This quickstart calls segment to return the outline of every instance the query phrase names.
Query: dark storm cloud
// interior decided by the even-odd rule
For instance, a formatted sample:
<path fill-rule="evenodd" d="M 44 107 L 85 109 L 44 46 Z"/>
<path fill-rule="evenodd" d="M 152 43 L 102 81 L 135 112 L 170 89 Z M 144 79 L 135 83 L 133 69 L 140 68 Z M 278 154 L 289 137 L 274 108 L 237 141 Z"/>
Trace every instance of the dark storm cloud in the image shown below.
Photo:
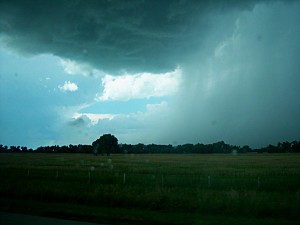
<path fill-rule="evenodd" d="M 50 1 L 36 0 L 11 0 L 1 1 L 0 10 L 0 28 L 4 44 L 21 52 L 29 54 L 51 53 L 59 56 L 90 63 L 97 68 L 110 72 L 117 72 L 124 69 L 128 71 L 147 71 L 151 72 L 171 70 L 185 61 L 188 56 L 193 54 L 195 50 L 202 46 L 202 40 L 210 30 L 213 19 L 210 15 L 217 15 L 235 9 L 251 9 L 256 1 L 201 1 L 197 0 L 175 1 L 166 0 L 126 1 L 122 0 L 108 1 L 97 1 L 87 0 L 83 1 L 57 0 Z"/>
<path fill-rule="evenodd" d="M 145 126 L 150 128 L 153 121 L 158 126 L 141 132 L 139 119 L 131 123 L 136 129 L 137 137 L 145 143 L 154 134 L 153 142 L 174 143 L 200 142 L 209 143 L 222 140 L 234 144 L 242 145 L 247 144 L 256 147 L 287 140 L 299 139 L 300 109 L 300 63 L 300 25 L 300 1 L 243 1 L 239 0 L 217 1 L 184 0 L 172 1 L 163 0 L 127 1 L 84 1 L 58 0 L 50 1 L 0 0 L 0 44 L 26 54 L 48 53 L 93 65 L 98 69 L 115 74 L 125 72 L 154 72 L 171 71 L 180 66 L 182 77 L 180 89 L 170 107 L 166 119 L 150 118 Z M 98 124 L 103 131 L 118 132 L 123 123 L 131 129 L 130 122 L 113 120 Z M 70 123 L 72 132 L 64 132 L 75 140 L 77 136 L 72 134 L 82 133 L 85 123 L 81 118 Z M 134 132 L 130 131 L 123 136 L 127 136 Z"/>

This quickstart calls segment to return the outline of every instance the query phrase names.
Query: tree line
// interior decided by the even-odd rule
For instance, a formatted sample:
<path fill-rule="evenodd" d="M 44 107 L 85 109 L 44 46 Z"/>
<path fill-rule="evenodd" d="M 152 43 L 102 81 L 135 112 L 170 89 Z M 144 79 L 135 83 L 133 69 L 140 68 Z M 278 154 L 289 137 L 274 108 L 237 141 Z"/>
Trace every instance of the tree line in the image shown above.
<path fill-rule="evenodd" d="M 60 146 L 56 145 L 52 146 L 41 146 L 33 150 L 33 149 L 22 146 L 5 146 L 0 144 L 0 153 L 71 153 L 85 153 L 97 155 L 99 154 L 103 155 L 116 154 L 147 154 L 151 153 L 178 154 L 190 153 L 199 154 L 222 153 L 300 153 L 300 141 L 284 142 L 280 142 L 276 145 L 269 145 L 265 147 L 257 149 L 253 149 L 247 145 L 243 146 L 239 146 L 227 144 L 223 141 L 221 141 L 211 144 L 203 144 L 199 143 L 195 144 L 187 144 L 172 146 L 174 145 L 142 144 L 143 143 L 135 144 L 118 144 L 118 139 L 114 135 L 108 134 L 104 134 L 90 145 L 69 145 Z"/>

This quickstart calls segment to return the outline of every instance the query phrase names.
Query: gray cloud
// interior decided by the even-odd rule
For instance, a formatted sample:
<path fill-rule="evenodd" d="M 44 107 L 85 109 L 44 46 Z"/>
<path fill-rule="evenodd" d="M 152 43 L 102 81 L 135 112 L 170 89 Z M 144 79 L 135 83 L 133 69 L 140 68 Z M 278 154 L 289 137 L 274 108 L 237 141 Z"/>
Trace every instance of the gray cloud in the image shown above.
<path fill-rule="evenodd" d="M 280 141 L 299 139 L 300 109 L 300 68 L 299 62 L 300 54 L 300 26 L 298 25 L 300 4 L 288 5 L 278 3 L 271 5 L 259 4 L 252 11 L 239 13 L 232 32 L 225 37 L 222 36 L 222 27 L 230 20 L 220 21 L 206 38 L 206 48 L 201 50 L 197 56 L 191 59 L 190 64 L 185 67 L 185 82 L 177 103 L 177 107 L 166 132 L 168 141 L 172 136 L 174 140 L 196 142 L 200 140 L 204 142 L 212 142 L 220 140 L 242 145 L 249 144 L 255 147 L 259 147 Z M 215 45 L 215 37 L 219 37 L 219 44 Z"/>
<path fill-rule="evenodd" d="M 88 122 L 86 121 L 89 121 L 87 117 L 80 117 L 78 118 L 77 118 L 73 120 L 68 123 L 71 127 L 82 127 L 86 126 Z"/>
<path fill-rule="evenodd" d="M 0 2 L 0 28 L 3 42 L 10 47 L 27 54 L 49 53 L 68 58 L 89 63 L 102 70 L 116 73 L 121 70 L 134 71 L 147 71 L 151 72 L 171 70 L 185 61 L 187 57 L 194 54 L 203 44 L 202 40 L 210 30 L 215 16 L 237 9 L 252 9 L 256 1 L 167 1 L 150 0 L 146 1 L 125 1 L 121 0 L 109 1 L 74 1 L 62 0 L 46 1 L 34 0 L 28 1 L 10 0 Z"/>

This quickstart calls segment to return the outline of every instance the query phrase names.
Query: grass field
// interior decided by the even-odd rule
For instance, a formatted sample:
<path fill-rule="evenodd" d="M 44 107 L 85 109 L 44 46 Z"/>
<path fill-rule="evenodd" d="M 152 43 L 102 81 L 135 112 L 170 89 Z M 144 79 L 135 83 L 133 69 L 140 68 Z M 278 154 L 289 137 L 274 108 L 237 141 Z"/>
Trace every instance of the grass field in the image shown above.
<path fill-rule="evenodd" d="M 0 154 L 0 189 L 1 211 L 25 213 L 75 219 L 110 224 L 247 224 L 299 224 L 300 218 L 300 154 L 254 154 L 228 155 L 218 154 L 212 155 L 174 154 L 114 155 L 107 157 L 82 154 Z"/>

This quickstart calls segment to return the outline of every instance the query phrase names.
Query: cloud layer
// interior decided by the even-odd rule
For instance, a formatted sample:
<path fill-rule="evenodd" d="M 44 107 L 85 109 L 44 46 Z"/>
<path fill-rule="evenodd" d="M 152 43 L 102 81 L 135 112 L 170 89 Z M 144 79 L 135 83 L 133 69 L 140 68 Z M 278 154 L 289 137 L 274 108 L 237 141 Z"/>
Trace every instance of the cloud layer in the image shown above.
<path fill-rule="evenodd" d="M 160 97 L 167 96 L 175 94 L 178 90 L 180 85 L 181 71 L 179 68 L 174 71 L 162 74 L 155 74 L 145 73 L 130 75 L 128 74 L 120 76 L 116 76 L 106 75 L 102 80 L 102 84 L 104 88 L 103 93 L 95 98 L 98 101 L 127 101 L 131 99 L 140 99 L 154 97 Z"/>
<path fill-rule="evenodd" d="M 88 142 L 99 136 L 99 132 L 114 133 L 125 142 L 147 142 L 151 141 L 160 143 L 213 142 L 221 140 L 235 144 L 248 144 L 255 147 L 286 140 L 300 139 L 300 90 L 297 86 L 300 82 L 300 26 L 300 5 L 299 1 L 200 1 L 196 0 L 160 1 L 125 1 L 121 0 L 109 1 L 75 1 L 61 0 L 45 1 L 33 0 L 25 1 L 9 0 L 0 2 L 0 42 L 2 47 L 19 53 L 26 57 L 44 54 L 60 56 L 59 64 L 65 74 L 83 76 L 62 77 L 48 74 L 42 78 L 44 87 L 37 92 L 28 92 L 28 96 L 38 95 L 40 103 L 45 99 L 45 86 L 59 87 L 63 91 L 77 91 L 70 94 L 61 93 L 52 99 L 47 91 L 47 99 L 52 103 L 56 101 L 63 113 L 59 119 L 53 119 L 54 115 L 50 115 L 59 135 L 69 142 L 81 140 Z M 9 109 L 18 108 L 18 104 L 11 106 L 10 102 L 18 101 L 23 102 L 19 95 L 12 95 L 7 87 L 16 87 L 11 90 L 37 90 L 28 88 L 36 80 L 33 71 L 27 73 L 28 79 L 14 79 L 13 72 L 4 71 L 5 77 L 1 79 L 5 102 L 1 115 L 9 115 Z M 108 103 L 124 102 L 122 106 L 127 107 L 132 99 L 143 99 L 148 106 L 144 111 L 136 111 L 114 116 L 118 113 L 103 112 Z M 84 105 L 88 108 L 99 103 L 100 111 L 79 111 L 83 109 L 75 106 Z M 13 68 L 19 68 L 20 64 L 7 62 Z M 162 98 L 172 95 L 172 102 Z M 146 102 L 154 98 L 160 99 L 155 102 Z M 9 96 L 15 96 L 15 100 L 8 100 Z M 51 70 L 44 62 L 45 70 Z M 34 104 L 28 100 L 27 105 Z M 76 84 L 80 84 L 78 91 Z M 62 106 L 69 110 L 62 110 Z"/>
<path fill-rule="evenodd" d="M 264 4 L 257 4 L 253 10 L 240 13 L 237 19 L 231 24 L 233 28 L 231 33 L 224 38 L 220 38 L 218 44 L 213 45 L 211 40 L 218 35 L 224 22 L 218 24 L 208 38 L 207 43 L 206 54 L 199 53 L 198 57 L 192 59 L 189 66 L 184 68 L 183 75 L 186 79 L 175 110 L 169 128 L 174 132 L 165 132 L 169 139 L 172 135 L 174 139 L 182 142 L 188 138 L 192 142 L 199 140 L 209 143 L 219 140 L 223 140 L 241 145 L 247 143 L 258 147 L 279 141 L 299 139 L 300 135 L 298 127 L 300 120 L 300 91 L 297 87 L 300 82 L 300 65 L 297 61 L 300 56 L 300 28 L 298 24 L 300 4 L 288 5 L 277 3 L 272 5 Z M 188 132 L 189 136 L 181 135 Z M 182 128 L 176 133 L 178 127 Z"/>
<path fill-rule="evenodd" d="M 255 5 L 255 1 L 200 1 L 196 0 L 180 1 L 125 1 L 121 0 L 107 1 L 78 1 L 60 0 L 46 1 L 30 0 L 26 1 L 10 0 L 0 2 L 1 40 L 5 45 L 16 49 L 23 54 L 34 54 L 49 53 L 80 62 L 91 64 L 100 70 L 115 74 L 124 70 L 131 72 L 145 72 L 171 71 L 184 61 L 203 45 L 203 40 L 210 30 L 216 16 L 222 15 L 235 9 L 250 9 Z"/>
<path fill-rule="evenodd" d="M 78 86 L 76 84 L 69 81 L 65 81 L 64 85 L 62 86 L 58 86 L 59 89 L 64 92 L 68 91 L 73 92 L 78 90 Z"/>
<path fill-rule="evenodd" d="M 61 59 L 60 62 L 60 64 L 63 68 L 65 73 L 72 75 L 92 76 L 96 76 L 101 75 L 101 72 L 88 64 L 84 63 L 79 63 L 73 60 L 67 59 Z"/>

